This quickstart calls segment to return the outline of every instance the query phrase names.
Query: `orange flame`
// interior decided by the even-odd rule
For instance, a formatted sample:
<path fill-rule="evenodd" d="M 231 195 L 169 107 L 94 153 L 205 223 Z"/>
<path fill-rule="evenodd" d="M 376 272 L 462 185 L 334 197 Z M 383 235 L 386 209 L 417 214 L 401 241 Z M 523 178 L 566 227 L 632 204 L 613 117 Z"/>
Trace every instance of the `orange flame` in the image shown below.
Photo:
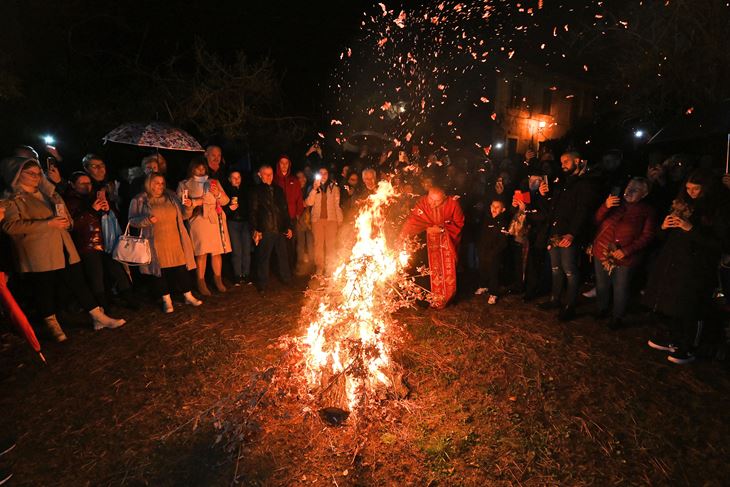
<path fill-rule="evenodd" d="M 375 194 L 368 197 L 355 222 L 356 241 L 346 262 L 340 265 L 333 274 L 329 293 L 320 302 L 314 319 L 310 324 L 304 338 L 307 379 L 310 386 L 326 386 L 321 379 L 344 373 L 346 380 L 346 389 L 350 411 L 355 409 L 363 392 L 391 386 L 387 371 L 391 364 L 390 352 L 386 339 L 391 323 L 389 307 L 380 300 L 386 298 L 400 272 L 407 265 L 409 256 L 406 251 L 397 252 L 389 248 L 384 233 L 385 209 L 397 194 L 389 182 L 381 181 Z M 349 373 L 349 369 L 360 365 L 358 374 Z"/>

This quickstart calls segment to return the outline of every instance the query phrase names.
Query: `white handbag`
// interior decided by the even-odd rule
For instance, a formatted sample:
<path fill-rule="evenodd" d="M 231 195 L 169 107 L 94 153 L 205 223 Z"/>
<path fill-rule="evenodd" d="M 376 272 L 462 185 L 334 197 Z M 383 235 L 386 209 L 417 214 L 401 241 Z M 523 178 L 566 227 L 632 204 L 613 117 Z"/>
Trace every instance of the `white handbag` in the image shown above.
<path fill-rule="evenodd" d="M 132 236 L 129 232 L 131 225 L 127 224 L 124 234 L 120 236 L 112 254 L 114 259 L 122 263 L 132 266 L 146 265 L 150 264 L 152 259 L 151 254 L 151 249 L 149 239 L 139 236 Z"/>

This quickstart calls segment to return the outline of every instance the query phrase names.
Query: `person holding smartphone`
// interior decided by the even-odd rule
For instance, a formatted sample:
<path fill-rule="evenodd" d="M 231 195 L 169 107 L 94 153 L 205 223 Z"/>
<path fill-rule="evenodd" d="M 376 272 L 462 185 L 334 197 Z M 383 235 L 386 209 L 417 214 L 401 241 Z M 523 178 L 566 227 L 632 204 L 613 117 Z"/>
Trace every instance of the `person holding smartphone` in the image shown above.
<path fill-rule="evenodd" d="M 0 169 L 3 179 L 10 191 L 10 202 L 1 228 L 11 237 L 17 258 L 18 269 L 29 281 L 33 290 L 37 309 L 43 318 L 47 329 L 55 340 L 60 342 L 68 339 L 55 316 L 60 304 L 56 299 L 56 288 L 61 284 L 73 293 L 81 305 L 91 316 L 95 330 L 120 327 L 125 324 L 125 320 L 112 318 L 105 314 L 85 281 L 78 252 L 69 232 L 72 222 L 63 200 L 44 176 L 39 160 L 15 157 L 3 161 Z"/>
<path fill-rule="evenodd" d="M 539 305 L 543 309 L 560 309 L 559 316 L 560 321 L 569 321 L 575 317 L 575 308 L 581 282 L 578 261 L 582 245 L 586 243 L 591 216 L 599 203 L 597 198 L 599 194 L 597 181 L 586 176 L 586 164 L 577 151 L 568 151 L 561 155 L 561 167 L 565 180 L 556 188 L 552 188 L 550 194 L 549 238 L 548 249 L 551 263 L 552 293 L 550 300 Z"/>
<path fill-rule="evenodd" d="M 649 192 L 649 181 L 645 178 L 638 177 L 630 180 L 621 196 L 614 194 L 609 195 L 596 212 L 595 221 L 599 228 L 593 243 L 592 251 L 596 277 L 597 315 L 600 320 L 610 316 L 609 329 L 621 328 L 627 307 L 634 270 L 640 264 L 644 251 L 652 241 L 656 233 L 655 211 L 644 199 Z M 613 296 L 612 310 L 608 309 Z"/>

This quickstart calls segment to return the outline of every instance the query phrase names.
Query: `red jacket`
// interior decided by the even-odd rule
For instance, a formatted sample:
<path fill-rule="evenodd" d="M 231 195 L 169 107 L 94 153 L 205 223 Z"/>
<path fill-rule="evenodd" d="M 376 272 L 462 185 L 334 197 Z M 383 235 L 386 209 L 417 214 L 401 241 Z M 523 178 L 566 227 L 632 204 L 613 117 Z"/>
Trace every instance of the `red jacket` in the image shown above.
<path fill-rule="evenodd" d="M 285 194 L 290 218 L 294 221 L 301 215 L 304 209 L 302 190 L 296 177 L 290 174 L 283 174 L 278 166 L 277 166 L 274 178 L 274 183 L 283 189 Z"/>
<path fill-rule="evenodd" d="M 596 223 L 600 225 L 593 244 L 593 257 L 603 260 L 609 244 L 613 243 L 625 253 L 626 257 L 617 263 L 622 266 L 633 266 L 638 264 L 642 251 L 654 238 L 657 228 L 654 209 L 645 202 L 641 202 L 630 204 L 624 202 L 619 207 L 607 208 L 604 203 L 598 209 L 595 216 Z"/>

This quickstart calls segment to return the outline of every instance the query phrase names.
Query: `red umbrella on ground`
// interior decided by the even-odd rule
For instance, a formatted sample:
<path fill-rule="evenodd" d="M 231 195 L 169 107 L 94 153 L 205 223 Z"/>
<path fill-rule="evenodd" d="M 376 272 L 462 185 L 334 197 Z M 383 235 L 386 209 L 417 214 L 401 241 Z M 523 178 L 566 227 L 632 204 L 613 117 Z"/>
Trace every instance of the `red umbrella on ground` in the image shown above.
<path fill-rule="evenodd" d="M 0 301 L 3 307 L 6 311 L 10 320 L 17 329 L 23 334 L 30 345 L 39 355 L 42 360 L 46 362 L 45 358 L 41 352 L 40 345 L 34 332 L 25 314 L 17 303 L 7 286 L 7 277 L 4 272 L 0 272 Z"/>

